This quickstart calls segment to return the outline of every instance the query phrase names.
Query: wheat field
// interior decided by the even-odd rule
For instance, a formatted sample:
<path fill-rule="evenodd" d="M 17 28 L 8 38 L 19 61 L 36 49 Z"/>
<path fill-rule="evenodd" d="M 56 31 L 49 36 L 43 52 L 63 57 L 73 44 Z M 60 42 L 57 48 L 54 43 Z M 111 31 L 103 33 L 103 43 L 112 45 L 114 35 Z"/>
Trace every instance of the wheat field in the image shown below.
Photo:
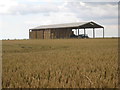
<path fill-rule="evenodd" d="M 45 40 L 6 40 L 2 41 L 3 45 L 2 46 L 2 59 L 3 57 L 2 64 L 2 87 L 5 88 L 115 88 L 117 87 L 118 79 L 118 40 L 116 39 L 51 39 Z"/>

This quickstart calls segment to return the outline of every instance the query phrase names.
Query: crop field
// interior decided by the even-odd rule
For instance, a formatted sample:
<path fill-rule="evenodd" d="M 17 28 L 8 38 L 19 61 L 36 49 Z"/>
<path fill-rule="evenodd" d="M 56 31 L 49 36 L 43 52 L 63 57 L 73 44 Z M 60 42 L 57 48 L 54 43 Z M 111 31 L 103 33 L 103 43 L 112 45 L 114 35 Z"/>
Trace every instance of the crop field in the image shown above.
<path fill-rule="evenodd" d="M 45 40 L 5 40 L 1 43 L 3 43 L 2 52 L 2 87 L 5 88 L 116 88 L 118 83 L 118 40 L 116 39 L 55 39 L 49 40 L 51 39 Z"/>

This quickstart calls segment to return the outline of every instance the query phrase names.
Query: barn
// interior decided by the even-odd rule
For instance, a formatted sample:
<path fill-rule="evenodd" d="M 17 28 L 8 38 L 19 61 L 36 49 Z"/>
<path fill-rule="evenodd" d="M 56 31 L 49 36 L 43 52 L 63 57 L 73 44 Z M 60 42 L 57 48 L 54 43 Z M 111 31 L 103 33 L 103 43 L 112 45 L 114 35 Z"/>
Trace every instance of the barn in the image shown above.
<path fill-rule="evenodd" d="M 93 38 L 95 38 L 95 28 L 103 28 L 102 31 L 103 29 L 103 37 L 104 39 L 104 27 L 92 21 L 88 22 L 81 22 L 71 23 L 59 24 L 47 25 L 43 25 L 30 29 L 29 30 L 29 38 L 32 39 L 52 39 L 67 38 L 71 38 L 71 35 L 74 35 L 74 32 L 71 30 L 75 29 L 78 33 L 77 37 L 78 36 L 79 36 L 80 33 L 79 32 L 80 29 L 83 29 L 84 31 L 84 35 L 86 35 L 86 29 L 92 28 L 93 30 Z"/>

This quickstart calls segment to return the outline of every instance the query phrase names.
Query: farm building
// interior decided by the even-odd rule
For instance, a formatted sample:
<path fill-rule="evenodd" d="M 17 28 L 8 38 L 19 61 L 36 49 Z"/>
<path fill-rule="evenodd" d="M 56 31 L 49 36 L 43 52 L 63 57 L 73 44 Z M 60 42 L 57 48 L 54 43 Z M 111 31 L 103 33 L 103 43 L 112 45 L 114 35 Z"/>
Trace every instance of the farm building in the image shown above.
<path fill-rule="evenodd" d="M 96 23 L 91 21 L 92 22 L 79 22 L 73 23 L 59 24 L 49 25 L 45 25 L 39 26 L 35 28 L 29 29 L 29 38 L 32 39 L 48 39 L 63 38 L 71 38 L 72 35 L 74 35 L 74 32 L 71 30 L 75 29 L 78 33 L 77 37 L 78 35 L 79 37 L 79 30 L 82 29 L 84 30 L 84 35 L 86 35 L 86 29 L 91 28 L 93 28 L 93 38 L 95 38 L 95 28 L 103 28 L 103 39 L 104 37 L 104 27 Z"/>

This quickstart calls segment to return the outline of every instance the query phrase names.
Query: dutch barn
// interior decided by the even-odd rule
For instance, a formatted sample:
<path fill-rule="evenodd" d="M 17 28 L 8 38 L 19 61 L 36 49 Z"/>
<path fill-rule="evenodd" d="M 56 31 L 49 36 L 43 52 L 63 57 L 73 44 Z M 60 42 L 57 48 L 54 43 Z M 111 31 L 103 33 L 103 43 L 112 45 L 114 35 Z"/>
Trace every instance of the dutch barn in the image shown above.
<path fill-rule="evenodd" d="M 74 32 L 71 30 L 75 29 L 78 33 L 77 37 L 78 35 L 79 37 L 79 30 L 82 29 L 84 30 L 84 35 L 86 35 L 86 29 L 91 28 L 93 28 L 93 38 L 95 38 L 95 28 L 103 28 L 103 39 L 104 37 L 104 27 L 96 23 L 91 21 L 92 22 L 81 22 L 71 23 L 61 24 L 47 25 L 43 25 L 30 29 L 29 30 L 29 38 L 32 39 L 49 39 L 64 38 L 71 38 L 72 35 L 74 35 Z"/>

